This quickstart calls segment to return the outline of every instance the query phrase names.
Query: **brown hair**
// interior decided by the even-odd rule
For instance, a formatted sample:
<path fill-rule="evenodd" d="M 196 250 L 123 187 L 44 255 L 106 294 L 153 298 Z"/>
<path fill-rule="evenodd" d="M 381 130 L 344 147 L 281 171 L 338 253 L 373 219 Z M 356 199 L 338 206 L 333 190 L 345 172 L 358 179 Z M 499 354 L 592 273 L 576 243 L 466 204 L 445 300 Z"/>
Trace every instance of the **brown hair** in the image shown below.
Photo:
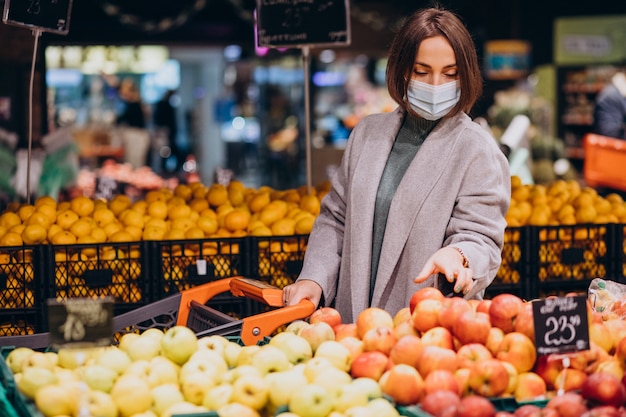
<path fill-rule="evenodd" d="M 407 89 L 410 81 L 416 55 L 421 42 L 425 39 L 437 36 L 442 36 L 448 40 L 454 52 L 458 69 L 460 92 L 460 100 L 447 116 L 452 116 L 462 111 L 469 112 L 482 93 L 483 82 L 479 66 L 475 47 L 471 35 L 458 16 L 451 12 L 438 7 L 433 7 L 419 10 L 409 17 L 396 34 L 390 47 L 386 72 L 387 87 L 391 96 L 399 105 L 403 109 L 415 115 L 406 98 Z"/>

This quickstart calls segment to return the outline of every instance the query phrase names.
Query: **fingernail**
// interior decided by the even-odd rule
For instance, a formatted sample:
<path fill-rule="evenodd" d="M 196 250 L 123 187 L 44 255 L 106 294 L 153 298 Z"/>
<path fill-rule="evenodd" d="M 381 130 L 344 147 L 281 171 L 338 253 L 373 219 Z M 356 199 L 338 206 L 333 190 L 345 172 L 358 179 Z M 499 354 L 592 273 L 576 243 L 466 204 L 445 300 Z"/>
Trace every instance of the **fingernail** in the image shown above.
<path fill-rule="evenodd" d="M 456 287 L 455 287 L 454 291 L 456 292 L 460 292 L 461 290 L 462 289 L 458 286 Z"/>

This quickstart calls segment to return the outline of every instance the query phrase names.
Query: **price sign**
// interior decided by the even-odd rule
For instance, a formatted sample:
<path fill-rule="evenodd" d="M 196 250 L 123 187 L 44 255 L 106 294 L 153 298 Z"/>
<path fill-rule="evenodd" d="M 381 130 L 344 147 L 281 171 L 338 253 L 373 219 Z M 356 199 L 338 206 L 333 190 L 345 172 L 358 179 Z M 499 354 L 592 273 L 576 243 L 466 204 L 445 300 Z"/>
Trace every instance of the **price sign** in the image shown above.
<path fill-rule="evenodd" d="M 114 299 L 111 297 L 97 299 L 87 298 L 77 298 L 65 300 L 61 302 L 54 300 L 48 300 L 48 308 L 50 339 L 50 345 L 55 346 L 83 347 L 107 345 L 111 344 L 113 332 Z"/>
<path fill-rule="evenodd" d="M 590 348 L 587 312 L 586 296 L 554 297 L 533 301 L 533 309 L 535 332 L 535 344 L 539 355 L 586 350 Z"/>
<path fill-rule="evenodd" d="M 257 41 L 259 47 L 293 47 L 309 45 L 350 45 L 350 23 L 349 4 L 348 0 L 309 0 L 305 1 L 293 0 L 257 0 Z"/>
<path fill-rule="evenodd" d="M 3 16 L 3 21 L 8 24 L 65 35 L 68 33 L 72 2 L 72 0 L 5 0 Z"/>

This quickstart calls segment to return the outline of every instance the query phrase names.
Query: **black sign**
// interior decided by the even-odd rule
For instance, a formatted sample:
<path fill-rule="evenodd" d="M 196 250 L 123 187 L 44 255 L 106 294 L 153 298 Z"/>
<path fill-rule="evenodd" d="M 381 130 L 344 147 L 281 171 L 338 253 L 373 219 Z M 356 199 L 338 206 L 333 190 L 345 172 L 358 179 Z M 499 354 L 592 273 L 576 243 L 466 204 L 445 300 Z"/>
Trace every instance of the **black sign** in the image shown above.
<path fill-rule="evenodd" d="M 114 302 L 111 297 L 94 299 L 90 298 L 73 298 L 59 302 L 55 300 L 49 300 L 48 307 L 50 342 L 51 346 L 73 346 L 80 347 L 110 345 L 112 341 L 113 329 Z"/>
<path fill-rule="evenodd" d="M 586 296 L 578 296 L 554 297 L 533 301 L 533 309 L 535 332 L 535 343 L 538 354 L 543 355 L 554 353 L 562 353 L 575 351 L 586 350 L 590 348 Z"/>
<path fill-rule="evenodd" d="M 5 0 L 3 16 L 3 22 L 5 23 L 23 27 L 65 35 L 68 33 L 72 2 L 74 0 Z"/>
<path fill-rule="evenodd" d="M 350 29 L 349 0 L 257 0 L 257 42 L 259 47 L 293 47 L 309 45 L 350 45 Z"/>

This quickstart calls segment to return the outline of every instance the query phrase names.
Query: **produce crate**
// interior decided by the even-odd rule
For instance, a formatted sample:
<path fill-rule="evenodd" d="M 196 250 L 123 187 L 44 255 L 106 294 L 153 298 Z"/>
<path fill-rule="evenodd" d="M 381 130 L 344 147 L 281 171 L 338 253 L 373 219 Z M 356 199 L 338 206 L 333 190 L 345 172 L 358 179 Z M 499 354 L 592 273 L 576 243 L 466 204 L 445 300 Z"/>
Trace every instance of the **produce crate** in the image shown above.
<path fill-rule="evenodd" d="M 502 251 L 502 258 L 501 265 L 494 280 L 491 285 L 487 288 L 485 298 L 491 298 L 500 293 L 506 292 L 514 294 L 525 299 L 530 296 L 529 267 L 528 256 L 529 250 L 526 244 L 528 240 L 528 229 L 524 227 L 506 228 L 504 235 L 504 243 Z"/>
<path fill-rule="evenodd" d="M 588 224 L 586 225 L 567 225 L 539 227 L 529 226 L 527 238 L 531 256 L 527 261 L 529 265 L 528 275 L 531 279 L 531 298 L 540 298 L 550 295 L 563 295 L 569 292 L 585 292 L 593 278 L 613 277 L 616 262 L 618 258 L 616 241 L 618 228 L 613 224 Z"/>
<path fill-rule="evenodd" d="M 61 245 L 46 245 L 46 259 L 49 271 L 53 271 L 53 276 L 46 278 L 46 297 L 61 300 L 82 297 L 99 297 L 110 296 L 115 299 L 115 313 L 119 314 L 147 304 L 154 299 L 150 283 L 149 264 L 149 256 L 146 242 L 129 242 L 123 243 L 83 244 Z"/>
<path fill-rule="evenodd" d="M 0 247 L 0 336 L 29 334 L 43 330 L 44 320 L 43 302 L 45 297 L 41 283 L 42 265 L 42 246 L 22 246 L 20 247 Z"/>
<path fill-rule="evenodd" d="M 250 237 L 249 252 L 250 269 L 248 272 L 248 276 L 267 282 L 277 287 L 282 288 L 294 282 L 302 269 L 304 256 L 308 240 L 308 235 L 294 235 L 296 236 Z"/>

